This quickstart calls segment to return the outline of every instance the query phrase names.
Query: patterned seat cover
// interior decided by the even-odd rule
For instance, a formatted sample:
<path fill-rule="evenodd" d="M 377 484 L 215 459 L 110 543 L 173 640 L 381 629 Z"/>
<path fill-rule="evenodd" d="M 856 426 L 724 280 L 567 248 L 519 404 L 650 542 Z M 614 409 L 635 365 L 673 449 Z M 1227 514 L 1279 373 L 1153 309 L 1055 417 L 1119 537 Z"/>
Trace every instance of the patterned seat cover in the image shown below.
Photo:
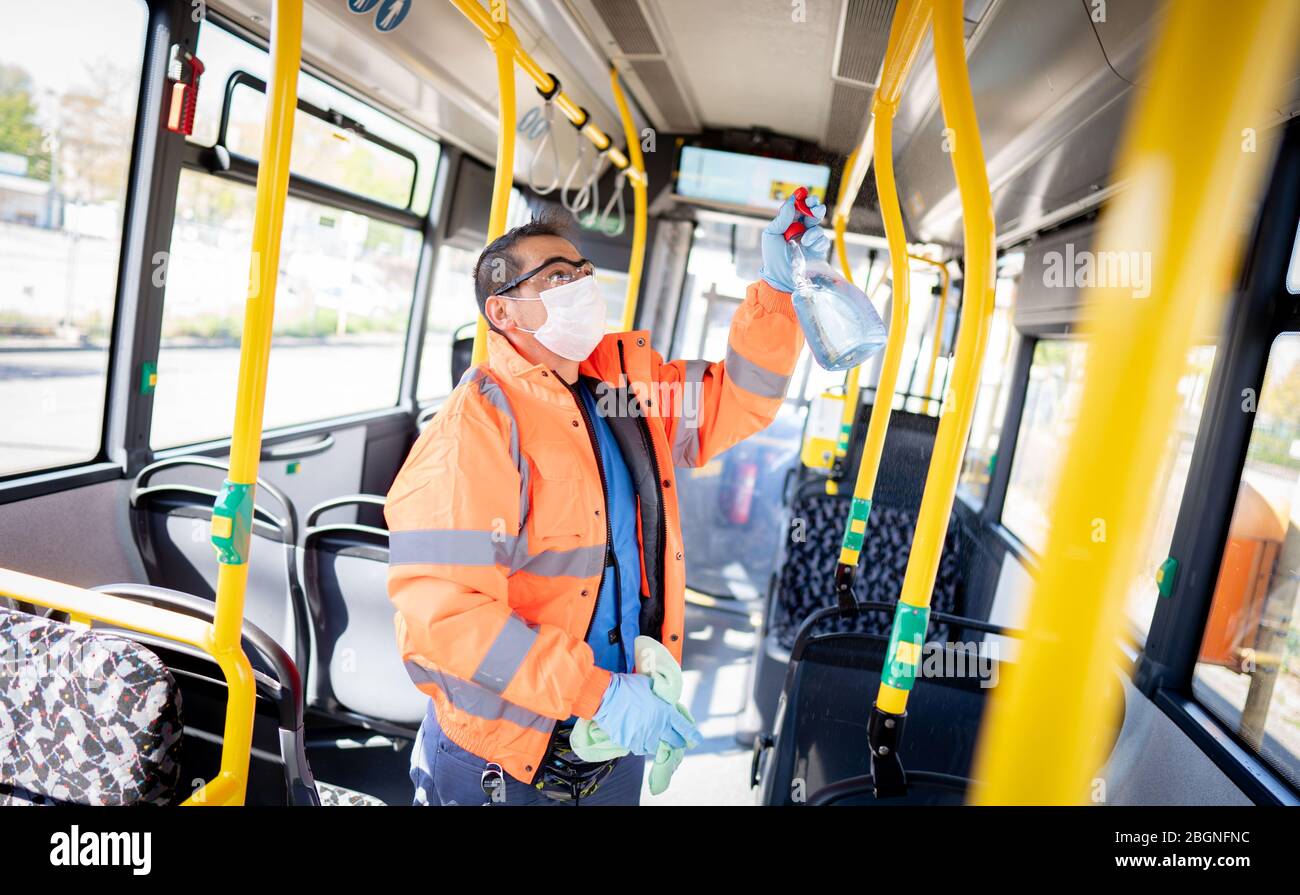
<path fill-rule="evenodd" d="M 781 569 L 771 626 L 782 648 L 792 648 L 803 621 L 817 610 L 836 605 L 835 576 L 849 495 L 802 494 L 791 508 L 791 519 L 804 519 L 804 540 L 787 539 L 788 555 Z M 915 510 L 877 504 L 872 509 L 854 589 L 857 599 L 895 603 L 902 588 L 917 518 Z M 960 613 L 964 589 L 962 561 L 963 533 L 955 517 L 950 523 L 942 553 L 932 599 L 933 611 Z M 836 616 L 819 621 L 812 634 L 853 631 L 888 636 L 894 612 L 886 610 L 870 610 L 851 616 Z M 928 640 L 945 642 L 949 637 L 948 625 L 933 621 L 928 630 Z"/>
<path fill-rule="evenodd" d="M 180 773 L 179 757 L 182 732 L 180 694 L 172 675 L 154 653 L 130 640 L 0 607 L 0 805 L 78 804 L 85 805 L 171 804 L 176 796 Z"/>

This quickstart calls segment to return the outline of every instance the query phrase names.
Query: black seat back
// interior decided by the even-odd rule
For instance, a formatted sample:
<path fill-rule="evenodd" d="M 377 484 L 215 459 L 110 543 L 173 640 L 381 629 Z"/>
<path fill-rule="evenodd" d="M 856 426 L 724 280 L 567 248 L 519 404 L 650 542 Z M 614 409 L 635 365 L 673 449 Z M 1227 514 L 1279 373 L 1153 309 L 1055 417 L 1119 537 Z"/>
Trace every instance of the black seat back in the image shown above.
<path fill-rule="evenodd" d="M 869 778 L 871 770 L 867 727 L 870 710 L 876 698 L 889 639 L 883 635 L 840 631 L 828 616 L 880 611 L 886 607 L 874 606 L 853 610 L 829 609 L 813 614 L 801 627 L 792 650 L 777 725 L 763 759 L 761 800 L 765 804 L 793 804 L 816 800 L 819 792 L 854 779 Z M 919 675 L 910 694 L 899 755 L 904 771 L 917 780 L 904 798 L 876 800 L 868 783 L 835 803 L 870 805 L 921 804 L 960 804 L 964 799 L 987 699 L 1002 680 L 1003 669 L 996 648 L 981 643 L 981 635 L 1010 633 L 987 622 L 936 613 L 936 621 L 970 639 L 968 643 L 926 642 Z"/>
<path fill-rule="evenodd" d="M 809 632 L 821 621 L 812 617 L 792 651 L 778 724 L 762 778 L 762 801 L 766 804 L 797 804 L 807 801 L 830 784 L 871 773 L 867 726 L 870 709 L 876 697 L 888 639 L 881 635 L 839 631 L 814 635 Z M 968 777 L 987 692 L 976 675 L 946 674 L 917 680 L 909 701 L 901 759 L 905 770 Z M 903 801 L 915 804 L 960 804 L 961 791 L 915 787 Z M 959 668 L 953 646 L 931 642 L 936 668 L 952 670 Z M 871 804 L 875 801 L 867 792 L 850 803 Z M 989 679 L 997 682 L 999 670 L 993 662 Z M 879 804 L 899 804 L 898 799 Z"/>
<path fill-rule="evenodd" d="M 133 536 L 151 583 L 214 601 L 219 567 L 210 539 L 210 524 L 216 489 L 192 483 L 196 479 L 218 486 L 229 470 L 224 463 L 204 457 L 179 457 L 159 461 L 144 468 L 136 478 L 130 497 Z M 274 638 L 290 655 L 299 669 L 305 669 L 309 658 L 309 623 L 296 563 L 297 515 L 292 503 L 280 490 L 259 478 L 253 521 L 244 617 Z M 279 509 L 277 513 L 262 502 L 264 498 Z M 174 481 L 181 474 L 188 481 Z"/>
<path fill-rule="evenodd" d="M 176 800 L 181 779 L 179 757 L 182 734 L 181 697 L 175 679 L 158 657 L 141 645 L 124 638 L 67 624 L 56 620 L 0 607 L 0 641 L 9 650 L 4 674 L 0 674 L 0 805 L 110 805 L 169 804 Z"/>
<path fill-rule="evenodd" d="M 766 630 L 785 649 L 791 649 L 802 622 L 820 609 L 837 604 L 835 578 L 842 540 L 852 498 L 852 486 L 872 405 L 863 405 L 854 424 L 857 441 L 852 444 L 839 494 L 826 495 L 824 475 L 805 475 L 790 492 L 789 526 L 769 595 Z M 858 601 L 897 601 L 905 575 L 938 422 L 935 417 L 895 410 L 891 413 L 854 588 Z M 964 612 L 966 582 L 977 545 L 956 514 L 952 516 L 942 551 L 931 605 L 938 611 L 956 614 Z M 824 623 L 839 630 L 887 635 L 892 615 L 890 611 L 824 617 Z M 947 631 L 941 625 L 932 630 L 935 637 L 943 640 Z"/>
<path fill-rule="evenodd" d="M 398 652 L 393 621 L 395 611 L 386 591 L 389 550 L 388 531 L 374 526 L 344 522 L 320 524 L 322 514 L 348 508 L 383 507 L 384 498 L 374 495 L 354 495 L 327 501 L 313 508 L 306 517 L 301 553 L 301 575 L 314 629 L 314 650 L 308 680 L 308 704 L 314 709 L 396 733 L 411 733 L 418 728 L 427 707 L 427 697 L 412 686 Z"/>
<path fill-rule="evenodd" d="M 254 725 L 253 750 L 250 760 L 246 804 L 316 805 L 321 802 L 307 760 L 304 733 L 304 697 L 301 677 L 291 657 L 272 637 L 247 620 L 242 626 L 241 645 L 253 668 L 257 696 Z M 228 694 L 225 678 L 211 656 L 198 648 L 140 632 L 112 629 L 114 633 L 149 646 L 178 677 L 187 708 L 183 779 L 188 783 L 210 779 L 219 771 Z M 153 585 L 119 583 L 98 586 L 92 589 L 135 602 L 179 612 L 209 622 L 213 622 L 215 605 L 205 598 Z"/>
<path fill-rule="evenodd" d="M 453 334 L 453 340 L 450 358 L 451 383 L 455 384 L 459 383 L 461 378 L 472 363 L 472 356 L 477 326 L 477 321 L 461 325 Z"/>

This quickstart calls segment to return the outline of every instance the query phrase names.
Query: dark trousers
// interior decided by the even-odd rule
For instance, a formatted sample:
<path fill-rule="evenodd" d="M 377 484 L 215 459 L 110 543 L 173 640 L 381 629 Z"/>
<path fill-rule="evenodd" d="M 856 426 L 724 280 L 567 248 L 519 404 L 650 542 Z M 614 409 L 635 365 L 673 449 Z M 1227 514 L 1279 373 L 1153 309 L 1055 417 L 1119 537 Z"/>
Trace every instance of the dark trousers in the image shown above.
<path fill-rule="evenodd" d="M 482 787 L 482 776 L 489 762 L 452 742 L 440 728 L 431 702 L 414 744 L 410 774 L 415 790 L 414 804 L 431 806 L 504 804 L 514 806 L 574 806 L 573 802 L 558 801 L 545 796 L 533 787 L 505 774 L 504 798 L 491 802 Z M 580 800 L 577 805 L 639 805 L 644 773 L 645 757 L 629 755 L 617 760 L 614 768 L 591 796 Z"/>

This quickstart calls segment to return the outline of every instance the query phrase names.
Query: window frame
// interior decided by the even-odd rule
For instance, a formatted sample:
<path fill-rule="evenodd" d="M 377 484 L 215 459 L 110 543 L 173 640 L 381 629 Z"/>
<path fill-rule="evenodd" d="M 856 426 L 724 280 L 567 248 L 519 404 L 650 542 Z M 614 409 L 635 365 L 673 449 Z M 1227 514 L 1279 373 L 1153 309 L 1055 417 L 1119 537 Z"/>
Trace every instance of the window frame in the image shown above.
<path fill-rule="evenodd" d="M 411 183 L 404 206 L 399 206 L 329 185 L 317 179 L 300 175 L 300 181 L 336 190 L 388 208 L 410 212 L 414 203 L 420 174 L 420 163 L 414 152 L 368 131 L 361 123 L 333 109 L 323 109 L 299 97 L 296 106 L 297 110 L 326 124 L 354 134 L 360 139 L 377 146 L 409 161 L 412 165 Z M 242 69 L 234 69 L 225 85 L 216 141 L 212 149 L 220 147 L 233 159 L 238 158 L 257 166 L 257 160 L 230 149 L 227 143 L 228 130 L 235 89 L 242 86 L 266 96 L 266 81 Z M 387 112 L 367 103 L 375 111 L 392 118 Z M 441 155 L 441 141 L 433 141 L 438 143 Z"/>
<path fill-rule="evenodd" d="M 153 255 L 170 247 L 181 171 L 188 168 L 212 175 L 213 149 L 196 145 L 167 129 L 165 111 L 171 93 L 166 88 L 166 71 L 173 43 L 193 52 L 203 25 L 217 26 L 266 53 L 267 40 L 211 9 L 196 22 L 190 0 L 143 0 L 148 13 L 128 178 L 108 355 L 104 410 L 99 449 L 95 457 L 79 463 L 0 475 L 0 505 L 131 476 L 157 458 L 182 454 L 217 455 L 229 450 L 230 437 L 155 451 L 150 445 L 153 395 L 140 389 L 139 376 L 147 363 L 156 364 L 160 346 L 165 285 L 155 285 Z M 419 410 L 414 394 L 420 358 L 419 346 L 427 314 L 434 256 L 445 236 L 443 227 L 453 190 L 448 175 L 466 154 L 458 147 L 356 92 L 304 60 L 302 70 L 440 145 L 428 214 L 420 215 L 300 177 L 290 177 L 289 194 L 360 213 L 421 232 L 422 245 L 416 273 L 397 402 L 391 407 L 266 430 L 264 447 L 360 423 L 381 429 L 409 427 Z M 256 163 L 215 174 L 256 185 Z"/>
<path fill-rule="evenodd" d="M 419 214 L 294 173 L 289 174 L 287 196 L 351 212 L 419 233 L 419 250 L 397 394 L 393 404 L 374 409 L 266 429 L 263 434 L 264 447 L 343 427 L 398 417 L 408 421 L 416 411 L 414 385 L 418 378 L 419 350 L 413 350 L 412 329 L 418 324 L 421 332 L 427 315 L 434 257 L 442 239 L 440 222 L 444 220 L 449 190 L 448 170 L 464 155 L 442 139 L 428 133 L 336 81 L 304 60 L 299 69 L 438 144 L 439 155 L 433 180 L 428 214 Z M 256 187 L 258 161 L 228 151 L 222 146 L 230 92 L 225 93 L 217 142 L 211 148 L 180 137 L 180 159 L 172 188 L 172 210 L 163 223 L 166 234 L 162 244 L 170 245 L 181 170 L 186 170 L 249 186 Z M 219 454 L 230 448 L 230 436 L 156 449 L 151 449 L 153 393 L 137 396 L 150 406 L 142 421 L 144 453 L 139 461 L 127 467 L 127 475 L 132 475 L 153 459 L 184 454 Z M 269 52 L 266 40 L 211 10 L 200 24 L 218 27 L 262 52 Z M 156 309 L 150 361 L 156 365 L 161 348 L 162 302 Z M 419 172 L 418 161 L 412 181 L 412 203 Z"/>
<path fill-rule="evenodd" d="M 128 160 L 121 235 L 105 371 L 102 417 L 97 451 L 92 457 L 78 462 L 0 475 L 0 505 L 119 478 L 132 446 L 132 371 L 143 369 L 138 359 L 141 345 L 147 338 L 140 309 L 149 303 L 153 268 L 145 259 L 146 247 L 156 245 L 157 210 L 166 207 L 169 196 L 174 200 L 174 183 L 169 190 L 170 166 L 168 162 L 169 135 L 164 114 L 166 70 L 172 43 L 191 46 L 199 25 L 190 19 L 188 3 L 183 0 L 142 0 L 146 13 L 144 44 L 139 59 L 139 78 L 131 149 Z"/>
<path fill-rule="evenodd" d="M 1169 553 L 1180 561 L 1170 595 L 1159 600 L 1134 681 L 1253 802 L 1268 804 L 1300 804 L 1300 793 L 1194 698 L 1192 681 L 1254 427 L 1254 414 L 1241 412 L 1242 389 L 1253 388 L 1260 395 L 1273 342 L 1284 332 L 1300 331 L 1300 299 L 1286 290 L 1286 275 L 1300 213 L 1300 118 L 1283 125 L 1279 149 L 1252 232 L 1241 275 L 1228 310 L 1201 417 L 1184 495 Z"/>

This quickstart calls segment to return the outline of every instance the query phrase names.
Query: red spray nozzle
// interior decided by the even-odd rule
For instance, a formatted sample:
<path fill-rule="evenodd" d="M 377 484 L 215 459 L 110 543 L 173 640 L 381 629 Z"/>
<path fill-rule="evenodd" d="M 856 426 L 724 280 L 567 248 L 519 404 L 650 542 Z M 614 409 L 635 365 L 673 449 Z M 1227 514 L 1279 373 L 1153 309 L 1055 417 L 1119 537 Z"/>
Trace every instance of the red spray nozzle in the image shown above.
<path fill-rule="evenodd" d="M 804 187 L 798 187 L 793 194 L 794 204 L 797 212 L 804 215 L 812 215 L 806 201 L 809 191 Z M 802 235 L 807 228 L 801 221 L 796 220 L 785 230 L 783 237 L 788 242 Z"/>

